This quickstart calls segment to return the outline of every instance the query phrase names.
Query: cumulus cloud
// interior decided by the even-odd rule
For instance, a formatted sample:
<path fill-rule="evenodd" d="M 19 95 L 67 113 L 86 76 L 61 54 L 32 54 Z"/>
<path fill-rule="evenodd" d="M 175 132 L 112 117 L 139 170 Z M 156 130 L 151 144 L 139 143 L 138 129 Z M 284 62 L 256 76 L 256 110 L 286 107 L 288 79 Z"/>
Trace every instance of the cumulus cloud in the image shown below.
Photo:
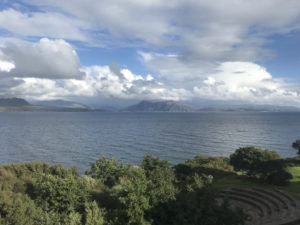
<path fill-rule="evenodd" d="M 0 95 L 5 91 L 17 96 L 21 96 L 30 99 L 37 99 L 41 100 L 62 98 L 69 99 L 79 99 L 87 103 L 108 100 L 122 99 L 126 101 L 129 100 L 158 99 L 188 101 L 194 101 L 211 100 L 233 102 L 249 102 L 257 104 L 267 103 L 268 104 L 300 104 L 299 92 L 290 85 L 287 81 L 273 78 L 271 74 L 263 67 L 257 64 L 250 62 L 225 62 L 219 64 L 217 68 L 209 73 L 201 73 L 197 76 L 193 76 L 193 82 L 189 83 L 179 82 L 175 85 L 169 83 L 166 79 L 164 83 L 160 78 L 155 78 L 149 74 L 145 77 L 133 73 L 127 69 L 114 70 L 111 65 L 83 67 L 81 70 L 86 74 L 83 79 L 64 79 L 18 78 L 7 80 L 0 86 Z M 189 75 L 190 68 L 183 67 L 179 69 Z M 114 62 L 115 69 L 120 67 Z M 120 80 L 120 74 L 122 74 L 122 78 Z"/>
<path fill-rule="evenodd" d="M 81 68 L 86 74 L 83 80 L 69 79 L 56 80 L 35 78 L 18 78 L 18 80 L 23 82 L 9 90 L 17 96 L 22 96 L 31 99 L 38 99 L 43 100 L 47 99 L 68 98 L 80 98 L 88 102 L 96 98 L 101 99 L 121 99 L 128 100 L 133 99 L 137 100 L 148 99 L 168 99 L 177 100 L 186 99 L 190 97 L 189 91 L 183 89 L 179 89 L 168 87 L 157 81 L 150 75 L 145 78 L 139 75 L 133 74 L 130 70 L 126 69 L 119 70 L 122 75 L 123 73 L 123 79 L 120 79 L 118 74 L 111 71 L 110 66 L 93 66 Z"/>
<path fill-rule="evenodd" d="M 231 101 L 236 101 L 258 103 L 282 103 L 295 103 L 299 104 L 300 99 L 299 93 L 295 90 L 286 89 L 287 83 L 286 81 L 273 78 L 271 74 L 267 72 L 265 68 L 254 63 L 248 62 L 224 62 L 218 67 L 219 71 L 217 73 L 211 74 L 205 79 L 203 80 L 202 84 L 196 85 L 193 89 L 195 98 Z"/>
<path fill-rule="evenodd" d="M 91 45 L 143 47 L 144 51 L 138 51 L 144 64 L 152 75 L 143 76 L 134 74 L 130 69 L 122 69 L 115 63 L 105 66 L 82 67 L 75 51 L 70 44 L 61 39 L 51 40 L 45 37 L 36 43 L 16 41 L 2 43 L 0 50 L 0 76 L 20 82 L 7 85 L 13 93 L 26 95 L 30 98 L 41 98 L 45 99 L 83 96 L 87 98 L 149 99 L 153 98 L 180 100 L 198 99 L 253 102 L 258 103 L 276 103 L 289 102 L 299 104 L 299 90 L 285 80 L 275 78 L 263 67 L 255 62 L 271 57 L 275 57 L 276 53 L 266 47 L 274 34 L 289 34 L 293 31 L 299 31 L 300 13 L 300 0 L 240 0 L 215 1 L 199 0 L 176 0 L 169 2 L 157 0 L 138 1 L 134 0 L 117 0 L 113 2 L 108 0 L 67 1 L 53 0 L 21 0 L 38 8 L 39 12 L 30 12 L 7 9 L 0 11 L 0 27 L 16 36 L 27 37 L 38 37 L 42 36 L 82 41 Z M 153 52 L 146 51 L 150 46 Z"/>
<path fill-rule="evenodd" d="M 1 53 L 0 58 L 0 65 L 1 71 L 6 71 L 1 73 L 0 74 L 13 77 L 35 77 L 39 78 L 62 79 L 72 79 L 70 78 L 81 79 L 85 74 L 79 70 L 81 66 L 76 52 L 70 44 L 61 39 L 51 40 L 43 37 L 39 42 L 35 43 L 24 42 L 22 41 L 6 42 L 0 49 Z"/>
<path fill-rule="evenodd" d="M 264 67 L 252 62 L 232 61 L 215 63 L 191 62 L 184 62 L 179 59 L 180 55 L 161 54 L 140 52 L 140 54 L 147 65 L 154 69 L 158 75 L 159 80 L 163 81 L 166 86 L 176 87 L 178 89 L 183 89 L 189 91 L 193 100 L 207 100 L 234 101 L 258 103 L 273 103 L 277 104 L 290 103 L 300 103 L 299 90 L 293 87 L 290 82 L 280 79 L 273 78 L 271 74 Z"/>

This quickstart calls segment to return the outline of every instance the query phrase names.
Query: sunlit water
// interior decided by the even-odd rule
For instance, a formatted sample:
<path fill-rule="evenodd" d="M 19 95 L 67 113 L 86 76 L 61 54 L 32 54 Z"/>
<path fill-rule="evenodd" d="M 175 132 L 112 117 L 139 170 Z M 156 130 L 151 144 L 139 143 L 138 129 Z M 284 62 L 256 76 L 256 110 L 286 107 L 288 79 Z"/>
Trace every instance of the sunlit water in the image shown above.
<path fill-rule="evenodd" d="M 300 113 L 237 113 L 233 112 L 227 113 L 97 113 L 91 112 L 77 113 L 57 112 L 41 113 L 23 112 L 21 113 L 0 113 L 0 163 L 22 162 L 29 161 L 44 161 L 52 163 L 61 163 L 66 166 L 77 165 L 82 172 L 89 168 L 89 163 L 94 161 L 102 155 L 119 159 L 132 163 L 139 163 L 147 153 L 168 160 L 173 164 L 192 158 L 199 154 L 211 156 L 228 156 L 239 147 L 249 145 L 276 150 L 284 157 L 296 156 L 296 151 L 291 148 L 291 143 L 300 137 Z"/>

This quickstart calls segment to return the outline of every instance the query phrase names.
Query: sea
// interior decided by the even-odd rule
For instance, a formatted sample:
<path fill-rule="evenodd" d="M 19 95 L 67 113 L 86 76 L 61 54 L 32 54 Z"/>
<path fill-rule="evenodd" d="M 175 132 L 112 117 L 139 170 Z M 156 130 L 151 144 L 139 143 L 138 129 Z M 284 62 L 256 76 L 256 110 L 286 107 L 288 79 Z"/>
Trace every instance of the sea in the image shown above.
<path fill-rule="evenodd" d="M 296 157 L 296 151 L 291 146 L 293 141 L 300 138 L 300 113 L 272 112 L 212 112 L 190 113 L 136 113 L 70 112 L 1 112 L 0 117 L 0 164 L 40 161 L 48 162 L 52 164 L 61 164 L 67 167 L 77 166 L 81 173 L 90 168 L 90 163 L 93 163 L 104 154 L 107 158 L 113 157 L 126 163 L 139 164 L 145 155 L 151 155 L 167 160 L 173 165 L 194 157 L 198 155 L 215 156 L 228 156 L 240 147 L 253 146 L 266 149 L 275 150 L 283 157 Z"/>

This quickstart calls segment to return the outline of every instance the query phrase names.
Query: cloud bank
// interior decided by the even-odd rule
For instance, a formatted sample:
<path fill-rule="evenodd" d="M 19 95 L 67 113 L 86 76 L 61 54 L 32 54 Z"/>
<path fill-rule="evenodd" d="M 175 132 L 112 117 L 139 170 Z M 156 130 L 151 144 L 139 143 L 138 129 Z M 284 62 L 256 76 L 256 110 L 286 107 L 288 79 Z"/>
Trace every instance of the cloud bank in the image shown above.
<path fill-rule="evenodd" d="M 30 99 L 79 98 L 88 101 L 99 99 L 167 99 L 187 101 L 210 100 L 217 101 L 300 105 L 298 84 L 289 79 L 272 76 L 261 63 L 276 56 L 277 52 L 267 47 L 274 35 L 292 35 L 300 30 L 300 2 L 296 0 L 240 0 L 213 1 L 201 0 L 176 0 L 169 2 L 154 0 L 139 1 L 135 0 L 119 0 L 112 2 L 108 0 L 67 1 L 51 0 L 23 0 L 18 4 L 6 6 L 0 13 L 0 28 L 5 34 L 0 37 L 0 94 L 23 96 Z M 120 47 L 135 48 L 140 61 L 149 73 L 143 76 L 135 73 L 128 68 L 120 68 L 115 61 L 108 65 L 102 64 L 90 66 L 81 65 L 76 49 L 78 46 L 91 48 L 95 47 L 116 48 Z"/>

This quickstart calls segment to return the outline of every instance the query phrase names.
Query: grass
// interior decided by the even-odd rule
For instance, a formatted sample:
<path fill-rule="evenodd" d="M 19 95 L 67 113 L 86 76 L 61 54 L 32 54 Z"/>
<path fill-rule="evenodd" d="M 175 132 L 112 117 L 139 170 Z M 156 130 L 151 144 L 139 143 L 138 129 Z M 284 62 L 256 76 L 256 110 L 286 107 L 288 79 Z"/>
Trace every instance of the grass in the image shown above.
<path fill-rule="evenodd" d="M 291 179 L 289 184 L 285 186 L 277 186 L 264 183 L 261 182 L 257 180 L 249 178 L 240 173 L 232 174 L 234 173 L 229 173 L 226 175 L 219 176 L 215 176 L 213 183 L 213 187 L 217 190 L 223 190 L 230 187 L 243 188 L 248 188 L 255 187 L 268 190 L 268 189 L 272 189 L 275 188 L 283 190 L 295 197 L 296 199 L 300 200 L 300 166 L 297 165 L 287 166 L 286 171 L 292 174 L 293 178 Z"/>
<path fill-rule="evenodd" d="M 300 166 L 288 166 L 286 170 L 290 173 L 291 173 L 293 177 L 294 178 L 290 180 L 290 184 L 286 186 L 285 185 L 282 189 L 286 191 L 292 195 L 299 200 L 300 200 Z"/>

